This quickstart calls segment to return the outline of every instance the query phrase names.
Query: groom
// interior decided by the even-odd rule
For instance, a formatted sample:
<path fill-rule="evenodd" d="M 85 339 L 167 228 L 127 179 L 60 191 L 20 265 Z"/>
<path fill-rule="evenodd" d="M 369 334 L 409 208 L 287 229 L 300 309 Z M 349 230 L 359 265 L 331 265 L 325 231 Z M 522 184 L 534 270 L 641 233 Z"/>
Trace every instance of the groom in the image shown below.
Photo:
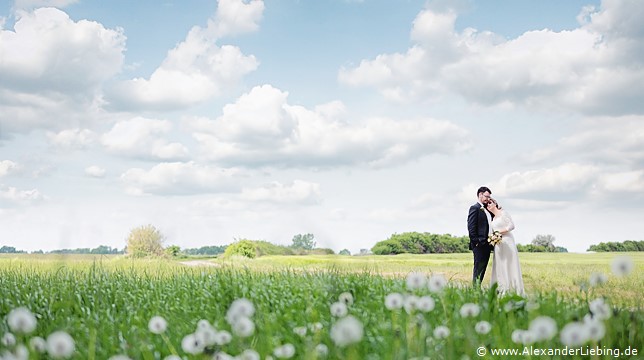
<path fill-rule="evenodd" d="M 473 205 L 469 208 L 467 223 L 468 223 L 468 231 L 470 240 L 469 249 L 473 251 L 474 260 L 473 273 L 473 281 L 475 286 L 479 286 L 483 280 L 489 260 L 492 247 L 488 242 L 488 236 L 491 232 L 491 223 L 493 216 L 487 211 L 486 206 L 489 203 L 491 195 L 491 190 L 483 185 L 477 191 L 478 202 Z"/>

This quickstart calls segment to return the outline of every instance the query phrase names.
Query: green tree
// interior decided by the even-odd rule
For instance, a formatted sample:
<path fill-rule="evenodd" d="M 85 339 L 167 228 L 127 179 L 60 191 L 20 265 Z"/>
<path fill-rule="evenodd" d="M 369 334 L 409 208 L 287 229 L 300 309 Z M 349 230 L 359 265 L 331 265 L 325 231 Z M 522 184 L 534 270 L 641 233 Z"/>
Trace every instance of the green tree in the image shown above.
<path fill-rule="evenodd" d="M 340 251 L 339 254 L 340 255 L 351 255 L 350 251 L 348 249 L 344 249 Z"/>
<path fill-rule="evenodd" d="M 172 245 L 167 247 L 166 246 L 165 253 L 168 255 L 172 257 L 178 257 L 181 251 L 180 247 L 176 245 Z"/>
<path fill-rule="evenodd" d="M 309 250 L 313 249 L 316 245 L 316 243 L 314 240 L 314 235 L 310 233 L 306 233 L 308 234 L 298 234 L 293 237 L 291 247 L 295 249 L 302 249 Z"/>
<path fill-rule="evenodd" d="M 251 258 L 255 258 L 257 255 L 257 251 L 256 246 L 254 242 L 250 240 L 239 240 L 232 244 L 227 247 L 224 253 L 224 257 L 228 257 L 236 255 Z"/>
<path fill-rule="evenodd" d="M 554 236 L 549 234 L 545 235 L 538 234 L 532 241 L 532 245 L 536 246 L 543 247 L 545 252 L 554 252 L 556 248 L 554 244 L 555 238 Z"/>
<path fill-rule="evenodd" d="M 164 246 L 163 248 L 164 237 L 158 229 L 151 225 L 145 225 L 132 229 L 127 239 L 127 251 L 128 255 L 135 257 L 158 256 L 162 256 L 164 253 Z"/>

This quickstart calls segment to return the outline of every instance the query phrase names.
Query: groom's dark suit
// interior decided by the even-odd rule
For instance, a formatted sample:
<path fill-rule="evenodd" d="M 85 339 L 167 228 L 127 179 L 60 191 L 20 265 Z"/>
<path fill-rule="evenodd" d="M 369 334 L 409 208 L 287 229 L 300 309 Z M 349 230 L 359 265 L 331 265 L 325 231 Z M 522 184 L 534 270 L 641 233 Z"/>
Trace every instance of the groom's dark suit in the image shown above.
<path fill-rule="evenodd" d="M 487 212 L 480 203 L 476 203 L 469 208 L 467 223 L 468 223 L 468 231 L 470 240 L 469 249 L 473 251 L 474 258 L 473 277 L 473 282 L 480 284 L 483 280 L 489 260 L 492 247 L 488 242 L 489 223 L 486 213 Z M 493 214 L 489 215 L 493 218 Z"/>

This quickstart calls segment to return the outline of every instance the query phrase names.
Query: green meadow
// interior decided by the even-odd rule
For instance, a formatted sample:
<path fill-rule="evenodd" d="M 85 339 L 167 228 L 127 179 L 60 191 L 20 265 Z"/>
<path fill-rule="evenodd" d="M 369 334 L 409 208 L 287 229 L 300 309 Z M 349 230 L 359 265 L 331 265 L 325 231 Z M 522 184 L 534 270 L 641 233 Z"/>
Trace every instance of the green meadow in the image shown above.
<path fill-rule="evenodd" d="M 551 359 L 595 359 L 622 358 L 643 358 L 644 316 L 640 300 L 644 290 L 644 253 L 617 254 L 613 253 L 572 254 L 520 253 L 527 296 L 499 295 L 486 282 L 481 290 L 470 286 L 471 254 L 375 256 L 268 256 L 255 259 L 229 259 L 135 260 L 119 256 L 0 255 L 0 336 L 0 358 L 48 359 L 53 358 L 93 359 L 410 359 L 476 359 L 484 351 L 483 358 L 505 358 L 494 351 L 517 351 L 516 358 Z M 73 338 L 73 352 L 58 354 L 56 348 L 34 346 L 36 337 L 49 345 L 54 342 L 49 335 L 60 330 Z M 629 274 L 619 277 L 611 273 L 611 264 L 615 256 L 628 255 L 634 265 Z M 38 322 L 36 328 L 26 331 L 17 325 L 13 309 L 28 309 Z M 411 276 L 429 280 L 443 276 L 448 284 L 440 290 L 424 285 L 411 287 L 407 280 Z M 237 299 L 246 299 L 253 307 L 242 316 L 246 323 L 236 322 L 231 306 Z M 588 281 L 592 273 L 605 273 L 605 283 L 591 286 Z M 161 316 L 168 323 L 161 330 L 151 329 L 150 319 Z M 557 351 L 546 355 L 533 349 Z"/>

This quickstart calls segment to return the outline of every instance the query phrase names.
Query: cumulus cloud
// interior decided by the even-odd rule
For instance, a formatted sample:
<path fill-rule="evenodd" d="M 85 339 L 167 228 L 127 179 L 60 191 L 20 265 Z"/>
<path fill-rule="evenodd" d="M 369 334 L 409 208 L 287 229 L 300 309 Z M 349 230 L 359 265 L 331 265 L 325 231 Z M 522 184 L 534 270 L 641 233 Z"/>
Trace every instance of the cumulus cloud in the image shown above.
<path fill-rule="evenodd" d="M 300 180 L 295 180 L 290 184 L 283 184 L 279 182 L 274 182 L 265 186 L 253 188 L 244 188 L 241 193 L 240 198 L 244 200 L 256 202 L 264 202 L 280 204 L 317 204 L 321 201 L 320 184 Z"/>
<path fill-rule="evenodd" d="M 151 109 L 155 110 L 183 108 L 209 99 L 237 86 L 243 76 L 257 69 L 259 63 L 253 55 L 244 55 L 238 47 L 230 45 L 217 46 L 216 42 L 221 36 L 256 30 L 263 13 L 264 5 L 262 1 L 223 0 L 218 2 L 218 9 L 214 18 L 209 21 L 207 27 L 194 26 L 189 32 L 185 40 L 169 51 L 164 61 L 152 74 L 149 79 L 137 78 L 118 83 L 108 91 L 107 98 L 113 108 L 134 109 Z"/>
<path fill-rule="evenodd" d="M 414 44 L 404 53 L 382 54 L 371 60 L 363 60 L 357 67 L 341 69 L 338 76 L 340 81 L 350 85 L 375 87 L 389 98 L 402 101 L 430 96 L 437 98 L 448 93 L 456 93 L 471 101 L 486 105 L 515 104 L 533 107 L 560 108 L 591 114 L 640 114 L 644 112 L 644 106 L 640 100 L 644 91 L 644 41 L 644 25 L 640 20 L 644 14 L 644 4 L 639 1 L 602 1 L 602 9 L 584 8 L 580 17 L 582 23 L 574 30 L 558 32 L 546 29 L 526 32 L 516 38 L 507 40 L 495 34 L 470 28 L 457 32 L 454 26 L 458 13 L 449 9 L 424 9 L 414 20 L 411 37 Z"/>
<path fill-rule="evenodd" d="M 85 169 L 85 174 L 91 177 L 98 178 L 102 178 L 104 177 L 106 173 L 106 169 L 103 168 L 95 165 L 93 165 L 86 168 Z"/>
<path fill-rule="evenodd" d="M 304 167 L 320 167 L 363 164 L 375 167 L 391 166 L 432 154 L 454 154 L 470 148 L 469 132 L 450 122 L 426 118 L 411 120 L 396 120 L 385 118 L 373 118 L 351 123 L 335 116 L 342 113 L 342 105 L 336 102 L 311 110 L 301 106 L 291 105 L 287 102 L 288 94 L 268 85 L 254 87 L 249 93 L 243 95 L 233 104 L 229 104 L 224 107 L 222 116 L 213 121 L 206 119 L 196 119 L 188 122 L 188 128 L 192 129 L 194 138 L 200 143 L 205 157 L 223 164 L 240 164 L 249 166 Z"/>
<path fill-rule="evenodd" d="M 10 160 L 4 160 L 0 161 L 0 177 L 3 177 L 12 173 L 13 173 L 19 169 L 19 165 L 16 163 Z"/>
<path fill-rule="evenodd" d="M 0 76 L 3 80 L 0 84 L 0 125 L 3 129 L 3 135 L 19 132 L 26 132 L 35 128 L 54 129 L 69 128 L 92 120 L 100 107 L 100 88 L 103 82 L 121 70 L 125 47 L 125 37 L 121 29 L 107 29 L 98 23 L 86 20 L 74 21 L 63 11 L 53 8 L 38 8 L 31 12 L 23 11 L 17 12 L 14 30 L 8 29 L 0 30 Z"/>
<path fill-rule="evenodd" d="M 131 119 L 121 121 L 115 124 L 111 130 L 101 136 L 101 142 L 109 152 L 118 154 L 129 157 L 147 159 L 170 160 L 181 160 L 187 158 L 189 152 L 185 146 L 176 142 L 170 142 L 163 137 L 167 135 L 172 131 L 173 127 L 171 121 L 145 118 L 141 117 L 136 117 Z"/>
<path fill-rule="evenodd" d="M 47 132 L 47 137 L 50 143 L 57 148 L 68 149 L 85 149 L 96 141 L 97 135 L 92 131 L 88 129 L 82 129 L 76 128 L 74 129 L 67 129 L 57 133 L 53 132 Z"/>
<path fill-rule="evenodd" d="M 8 187 L 4 185 L 0 185 L 0 208 L 4 208 L 35 204 L 43 201 L 47 199 L 40 191 L 36 189 L 26 190 L 21 190 L 15 187 Z"/>
<path fill-rule="evenodd" d="M 137 168 L 130 169 L 121 175 L 121 179 L 126 185 L 126 191 L 133 195 L 153 194 L 160 195 L 189 195 L 201 193 L 212 193 L 229 192 L 238 188 L 237 180 L 238 171 L 231 169 L 225 169 L 197 164 L 193 162 L 170 162 L 158 164 L 148 170 Z"/>

